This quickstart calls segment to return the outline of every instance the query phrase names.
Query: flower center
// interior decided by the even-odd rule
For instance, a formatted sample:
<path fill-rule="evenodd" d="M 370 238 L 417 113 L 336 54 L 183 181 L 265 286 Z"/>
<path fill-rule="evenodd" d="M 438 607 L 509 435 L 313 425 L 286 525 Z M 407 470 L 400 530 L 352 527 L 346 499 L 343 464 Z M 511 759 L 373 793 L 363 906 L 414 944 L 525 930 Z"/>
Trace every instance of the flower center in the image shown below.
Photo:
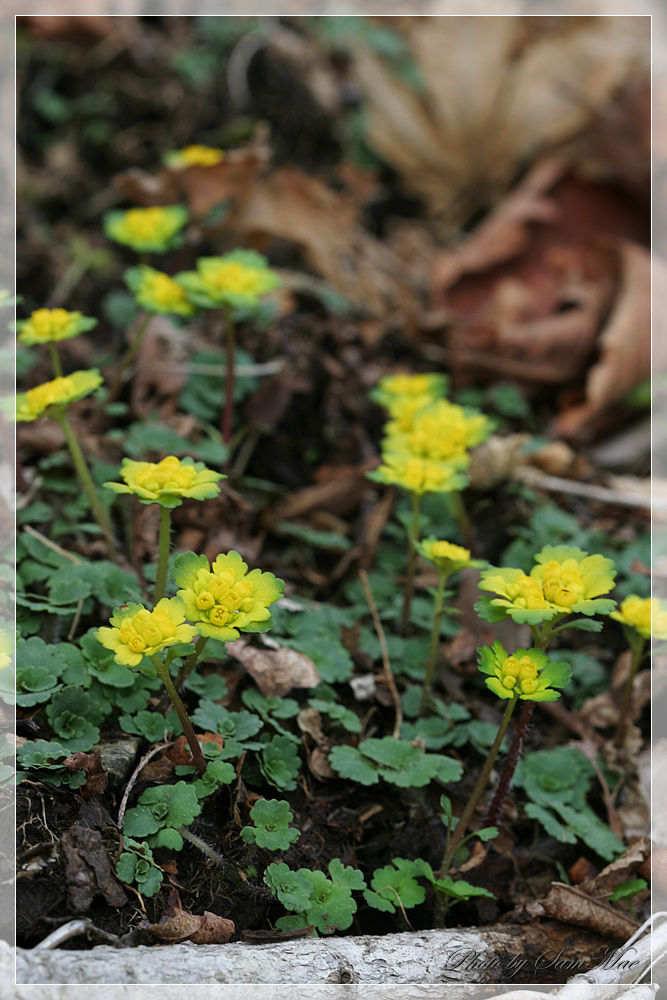
<path fill-rule="evenodd" d="M 462 547 L 446 541 L 438 541 L 431 547 L 431 554 L 433 558 L 442 559 L 447 559 L 459 562 L 465 562 L 469 561 L 471 555 L 470 551 Z"/>
<path fill-rule="evenodd" d="M 187 302 L 187 297 L 185 292 L 172 278 L 165 274 L 160 273 L 150 275 L 145 278 L 145 293 L 151 298 L 161 307 L 167 309 L 174 307 L 180 306 Z"/>
<path fill-rule="evenodd" d="M 165 212 L 159 207 L 129 209 L 124 220 L 127 233 L 132 239 L 141 240 L 149 239 L 157 234 L 164 227 L 165 219 Z"/>
<path fill-rule="evenodd" d="M 249 268 L 236 261 L 230 261 L 219 264 L 216 269 L 206 275 L 206 282 L 219 292 L 229 292 L 253 296 L 257 294 L 260 287 L 257 271 L 253 268 Z"/>
<path fill-rule="evenodd" d="M 192 466 L 184 465 L 174 456 L 169 456 L 157 464 L 147 462 L 147 467 L 138 471 L 135 477 L 135 484 L 151 492 L 159 492 L 180 491 L 188 489 L 192 484 L 196 476 L 196 471 Z"/>
<path fill-rule="evenodd" d="M 70 383 L 66 377 L 60 377 L 36 387 L 26 392 L 26 399 L 29 409 L 34 413 L 38 413 L 50 406 L 59 403 L 66 402 L 69 397 Z"/>
<path fill-rule="evenodd" d="M 539 582 L 533 578 L 524 574 L 513 583 L 508 585 L 507 590 L 508 595 L 515 605 L 528 609 L 539 609 L 547 607 L 547 602 Z"/>
<path fill-rule="evenodd" d="M 570 608 L 585 596 L 585 586 L 578 568 L 577 560 L 569 559 L 562 564 L 552 560 L 544 566 L 542 584 L 544 595 L 548 601 L 564 608 Z"/>

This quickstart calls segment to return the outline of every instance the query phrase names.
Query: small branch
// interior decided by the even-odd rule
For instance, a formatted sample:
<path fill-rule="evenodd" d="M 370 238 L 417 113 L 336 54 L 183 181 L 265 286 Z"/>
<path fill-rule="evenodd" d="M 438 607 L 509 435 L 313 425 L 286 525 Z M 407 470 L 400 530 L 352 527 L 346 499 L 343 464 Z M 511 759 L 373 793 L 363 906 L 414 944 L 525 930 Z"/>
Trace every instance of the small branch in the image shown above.
<path fill-rule="evenodd" d="M 396 738 L 400 737 L 400 730 L 403 719 L 402 709 L 400 699 L 391 668 L 389 658 L 388 649 L 384 632 L 365 570 L 361 569 L 359 575 L 369 607 L 380 646 L 385 679 L 393 700 L 395 711 L 395 723 L 392 735 Z"/>
<path fill-rule="evenodd" d="M 160 744 L 155 745 L 139 762 L 131 776 L 128 782 L 121 801 L 117 821 L 117 828 L 121 830 L 130 793 L 139 775 L 148 762 L 162 750 L 172 745 L 174 741 L 167 741 Z"/>
<path fill-rule="evenodd" d="M 24 525 L 22 530 L 39 540 L 43 544 L 53 551 L 66 558 L 75 564 L 81 564 L 83 560 L 69 552 L 68 552 L 52 541 L 37 530 L 28 525 Z"/>

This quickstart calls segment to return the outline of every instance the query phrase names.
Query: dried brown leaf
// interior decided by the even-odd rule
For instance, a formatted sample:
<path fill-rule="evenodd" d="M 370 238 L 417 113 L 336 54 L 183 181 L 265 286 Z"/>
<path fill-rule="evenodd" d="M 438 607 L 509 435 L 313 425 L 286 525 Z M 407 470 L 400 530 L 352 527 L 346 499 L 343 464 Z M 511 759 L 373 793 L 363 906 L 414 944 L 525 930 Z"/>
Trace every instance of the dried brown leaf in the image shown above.
<path fill-rule="evenodd" d="M 609 896 L 618 885 L 635 877 L 639 869 L 649 857 L 651 853 L 651 842 L 649 837 L 642 837 L 637 841 L 619 858 L 608 865 L 598 874 L 591 878 L 587 878 L 580 883 L 580 889 L 592 896 Z"/>
<path fill-rule="evenodd" d="M 651 377 L 651 255 L 647 249 L 625 240 L 619 247 L 620 285 L 612 313 L 599 338 L 601 358 L 589 371 L 586 386 L 586 402 L 563 413 L 555 423 L 554 432 L 566 438 L 577 436 L 595 416 L 618 401 L 639 383 Z"/>
<path fill-rule="evenodd" d="M 638 929 L 639 924 L 613 905 L 591 897 L 579 887 L 554 882 L 547 896 L 542 902 L 542 906 L 547 916 L 564 923 L 574 924 L 605 937 L 625 942 Z"/>
<path fill-rule="evenodd" d="M 85 800 L 88 800 L 104 791 L 107 785 L 107 776 L 103 766 L 100 750 L 90 753 L 76 752 L 63 761 L 64 765 L 71 771 L 83 770 L 86 775 L 86 783 L 80 790 Z"/>
<path fill-rule="evenodd" d="M 88 911 L 96 895 L 101 893 L 109 906 L 122 907 L 127 901 L 126 893 L 111 873 L 109 862 L 100 831 L 85 826 L 83 822 L 77 822 L 63 834 L 61 842 L 63 855 L 66 862 L 66 879 L 69 903 L 74 912 L 83 913 Z"/>
<path fill-rule="evenodd" d="M 322 680 L 312 660 L 304 654 L 285 648 L 275 649 L 261 649 L 250 645 L 247 639 L 243 638 L 227 644 L 227 652 L 239 660 L 255 681 L 263 695 L 282 697 L 295 687 L 304 688 L 315 687 Z"/>
<path fill-rule="evenodd" d="M 166 909 L 159 923 L 153 924 L 144 921 L 140 926 L 158 940 L 167 943 L 189 941 L 194 944 L 227 944 L 235 931 L 234 922 L 205 910 L 204 915 L 195 915 L 183 910 L 178 892 L 175 888 L 170 894 Z"/>

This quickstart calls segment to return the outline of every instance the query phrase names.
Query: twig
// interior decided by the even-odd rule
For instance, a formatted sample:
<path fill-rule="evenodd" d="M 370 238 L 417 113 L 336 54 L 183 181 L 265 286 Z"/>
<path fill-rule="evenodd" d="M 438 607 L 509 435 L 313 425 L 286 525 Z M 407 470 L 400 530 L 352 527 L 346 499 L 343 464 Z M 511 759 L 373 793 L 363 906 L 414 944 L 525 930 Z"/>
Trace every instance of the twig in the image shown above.
<path fill-rule="evenodd" d="M 650 494 L 643 495 L 626 490 L 594 485 L 549 475 L 531 467 L 521 467 L 518 471 L 516 477 L 528 484 L 551 492 L 571 494 L 602 502 L 607 504 L 652 509 L 652 499 Z M 657 498 L 653 495 L 653 508 L 665 510 L 667 506 L 664 498 Z"/>
<path fill-rule="evenodd" d="M 369 583 L 365 569 L 359 569 L 359 575 L 369 607 L 380 646 L 384 673 L 387 684 L 393 700 L 395 711 L 395 723 L 392 736 L 399 739 L 403 716 L 400 698 L 391 669 L 386 639 Z"/>
<path fill-rule="evenodd" d="M 140 773 L 149 761 L 162 750 L 174 744 L 173 741 L 167 741 L 163 743 L 155 745 L 139 762 L 128 782 L 120 804 L 117 822 L 118 830 L 122 829 L 124 815 L 129 797 L 131 791 Z"/>
<path fill-rule="evenodd" d="M 37 539 L 42 543 L 53 551 L 66 558 L 75 564 L 81 564 L 83 560 L 65 550 L 28 524 L 23 527 L 24 531 Z"/>

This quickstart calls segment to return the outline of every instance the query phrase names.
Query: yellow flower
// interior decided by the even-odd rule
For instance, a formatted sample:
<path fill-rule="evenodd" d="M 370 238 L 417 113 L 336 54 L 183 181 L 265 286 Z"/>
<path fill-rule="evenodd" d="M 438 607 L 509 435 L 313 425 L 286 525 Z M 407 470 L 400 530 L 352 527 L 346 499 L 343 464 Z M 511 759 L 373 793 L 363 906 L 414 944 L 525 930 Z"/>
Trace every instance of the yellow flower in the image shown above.
<path fill-rule="evenodd" d="M 125 278 L 126 283 L 135 296 L 138 303 L 142 308 L 150 312 L 164 314 L 173 314 L 188 317 L 195 313 L 196 308 L 188 299 L 184 289 L 169 276 L 146 265 L 142 265 L 136 268 L 131 268 L 126 271 Z"/>
<path fill-rule="evenodd" d="M 482 673 L 489 675 L 486 679 L 487 687 L 500 698 L 507 699 L 517 696 L 519 700 L 542 701 L 556 701 L 560 696 L 559 689 L 565 688 L 571 678 L 571 667 L 568 663 L 550 661 L 546 654 L 536 649 L 527 650 L 519 648 L 514 655 L 508 655 L 499 641 L 495 641 L 492 647 L 484 647 L 479 650 L 479 668 Z"/>
<path fill-rule="evenodd" d="M 205 556 L 189 552 L 176 558 L 172 576 L 181 589 L 177 592 L 184 602 L 188 619 L 196 623 L 200 634 L 225 641 L 238 638 L 239 630 L 253 632 L 262 631 L 272 622 L 268 607 L 281 597 L 285 584 L 272 574 L 254 570 L 248 573 L 248 568 L 239 553 L 232 551 L 218 557 L 211 566 Z"/>
<path fill-rule="evenodd" d="M 481 560 L 472 560 L 470 551 L 463 547 L 444 540 L 440 540 L 430 537 L 416 543 L 417 551 L 425 558 L 434 563 L 439 572 L 444 573 L 448 576 L 461 569 L 470 566 L 480 567 L 487 565 Z"/>
<path fill-rule="evenodd" d="M 256 306 L 260 298 L 280 285 L 280 279 L 268 266 L 267 259 L 255 251 L 238 249 L 224 256 L 211 258 L 200 258 L 197 262 L 197 270 L 178 274 L 175 280 L 184 288 L 190 300 L 202 308 L 214 308 L 225 305 L 242 309 Z"/>
<path fill-rule="evenodd" d="M 416 414 L 428 406 L 434 401 L 431 395 L 416 395 L 414 396 L 399 396 L 386 404 L 391 419 L 385 426 L 385 433 L 390 437 L 396 435 L 403 435 L 411 432 Z"/>
<path fill-rule="evenodd" d="M 97 369 L 78 371 L 43 384 L 16 396 L 15 419 L 19 421 L 33 421 L 48 415 L 50 410 L 57 407 L 62 408 L 90 394 L 102 384 L 103 379 Z"/>
<path fill-rule="evenodd" d="M 43 309 L 35 310 L 27 320 L 19 321 L 16 325 L 19 341 L 27 345 L 41 344 L 69 339 L 93 328 L 97 323 L 96 319 L 84 316 L 81 312 L 72 312 L 62 309 Z"/>
<path fill-rule="evenodd" d="M 178 643 L 190 643 L 197 633 L 197 628 L 185 623 L 185 611 L 183 603 L 177 598 L 162 598 L 151 612 L 141 605 L 129 604 L 115 610 L 110 620 L 112 628 L 104 627 L 97 630 L 96 637 L 101 644 L 115 653 L 115 661 L 120 664 L 134 668 L 140 664 L 144 656 L 151 657 L 165 647 Z"/>
<path fill-rule="evenodd" d="M 16 645 L 16 634 L 14 630 L 10 628 L 0 628 L 0 670 L 3 670 L 12 663 L 14 653 Z"/>
<path fill-rule="evenodd" d="M 137 252 L 164 252 L 179 243 L 179 233 L 188 221 L 188 211 L 183 205 L 168 205 L 109 212 L 104 218 L 104 229 L 107 236 L 116 242 L 129 246 Z"/>
<path fill-rule="evenodd" d="M 611 613 L 610 617 L 635 630 L 645 639 L 653 637 L 662 640 L 667 639 L 667 610 L 657 598 L 643 598 L 633 594 L 625 598 L 620 605 L 620 609 Z"/>
<path fill-rule="evenodd" d="M 408 399 L 426 399 L 431 402 L 436 400 L 444 394 L 448 381 L 446 376 L 438 373 L 413 374 L 400 373 L 383 377 L 370 394 L 373 400 L 391 411 L 395 405 Z"/>
<path fill-rule="evenodd" d="M 399 486 L 415 494 L 451 492 L 465 488 L 466 479 L 451 464 L 431 462 L 420 457 L 396 454 L 389 454 L 384 456 L 384 461 L 375 471 L 368 473 L 368 477 L 378 482 Z"/>
<path fill-rule="evenodd" d="M 589 555 L 580 549 L 564 546 L 546 546 L 535 556 L 535 563 L 529 575 L 516 568 L 491 568 L 483 574 L 479 585 L 482 590 L 490 591 L 499 596 L 495 598 L 484 597 L 476 606 L 480 615 L 489 621 L 498 621 L 509 616 L 518 623 L 536 624 L 573 613 L 590 616 L 611 613 L 616 602 L 598 599 L 613 589 L 616 574 L 613 561 L 601 555 Z"/>
<path fill-rule="evenodd" d="M 168 153 L 164 159 L 166 165 L 173 168 L 180 169 L 191 166 L 200 166 L 207 167 L 216 165 L 224 159 L 225 155 L 224 151 L 220 149 L 203 145 L 192 144 L 178 151 Z"/>
<path fill-rule="evenodd" d="M 462 468 L 469 463 L 468 451 L 483 441 L 491 433 L 492 423 L 484 414 L 463 408 L 445 399 L 440 399 L 415 413 L 408 430 L 404 430 L 405 422 L 389 422 L 386 427 L 387 439 L 384 450 L 416 456 L 435 462 L 451 462 Z"/>
<path fill-rule="evenodd" d="M 174 456 L 168 456 L 158 463 L 140 462 L 124 458 L 120 473 L 125 483 L 108 482 L 103 485 L 119 494 L 129 493 L 137 495 L 143 504 L 157 503 L 164 507 L 173 508 L 181 506 L 183 498 L 203 500 L 218 496 L 220 489 L 216 482 L 227 477 L 207 468 L 201 463 L 195 463 L 190 457 L 180 460 Z"/>

